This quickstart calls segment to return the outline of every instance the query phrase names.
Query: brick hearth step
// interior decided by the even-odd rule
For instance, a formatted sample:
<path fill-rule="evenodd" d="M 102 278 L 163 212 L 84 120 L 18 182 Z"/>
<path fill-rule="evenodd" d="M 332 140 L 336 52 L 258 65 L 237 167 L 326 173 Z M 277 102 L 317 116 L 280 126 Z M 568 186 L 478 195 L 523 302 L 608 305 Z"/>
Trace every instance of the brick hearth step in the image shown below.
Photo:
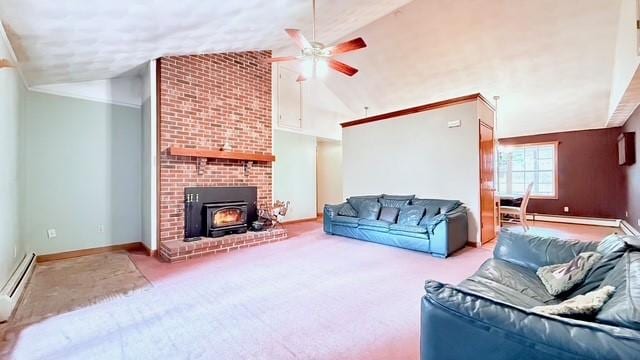
<path fill-rule="evenodd" d="M 184 261 L 185 260 L 209 254 L 221 253 L 283 240 L 287 238 L 287 231 L 284 229 L 274 229 L 258 232 L 249 232 L 241 234 L 233 234 L 215 238 L 209 238 L 203 237 L 200 241 L 187 242 L 180 240 L 162 242 L 160 246 L 160 254 L 163 259 L 170 262 Z"/>

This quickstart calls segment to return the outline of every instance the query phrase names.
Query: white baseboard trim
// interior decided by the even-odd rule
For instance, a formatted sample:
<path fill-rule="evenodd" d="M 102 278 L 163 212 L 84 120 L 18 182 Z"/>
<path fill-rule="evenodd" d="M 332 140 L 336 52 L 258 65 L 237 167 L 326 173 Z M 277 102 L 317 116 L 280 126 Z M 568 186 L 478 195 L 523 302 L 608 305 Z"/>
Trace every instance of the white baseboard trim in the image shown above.
<path fill-rule="evenodd" d="M 620 227 L 627 235 L 640 236 L 640 231 L 639 231 L 636 229 L 626 221 L 624 220 L 622 220 L 620 226 Z"/>
<path fill-rule="evenodd" d="M 617 228 L 620 227 L 621 219 L 611 219 L 593 218 L 581 217 L 567 216 L 557 215 L 535 214 L 527 214 L 527 220 L 552 222 L 574 224 L 590 225 L 599 226 L 613 227 Z"/>
<path fill-rule="evenodd" d="M 26 254 L 3 288 L 0 291 L 0 322 L 7 321 L 11 315 L 20 298 L 29 279 L 36 265 L 36 255 L 32 253 L 30 254 Z"/>

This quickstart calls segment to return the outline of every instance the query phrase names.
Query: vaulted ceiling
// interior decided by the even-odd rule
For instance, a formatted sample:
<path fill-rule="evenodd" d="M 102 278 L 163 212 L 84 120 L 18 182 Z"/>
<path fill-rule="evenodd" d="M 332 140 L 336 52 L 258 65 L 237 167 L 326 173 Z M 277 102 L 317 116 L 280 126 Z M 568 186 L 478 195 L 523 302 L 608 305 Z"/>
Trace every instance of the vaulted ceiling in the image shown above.
<path fill-rule="evenodd" d="M 490 99 L 495 95 L 500 96 L 498 133 L 500 137 L 604 127 L 608 118 L 609 96 L 612 80 L 619 1 L 585 0 L 417 0 L 343 38 L 362 36 L 370 46 L 362 51 L 342 56 L 342 60 L 361 70 L 352 79 L 333 72 L 324 80 L 332 91 L 354 112 L 364 114 L 363 106 L 369 106 L 369 115 L 377 114 L 478 92 Z"/>
<path fill-rule="evenodd" d="M 318 0 L 318 38 L 326 43 L 362 36 L 368 44 L 367 49 L 341 56 L 342 60 L 361 70 L 352 79 L 333 72 L 321 81 L 353 112 L 364 115 L 364 106 L 368 106 L 370 115 L 478 92 L 489 98 L 499 94 L 499 137 L 601 127 L 606 125 L 611 86 L 620 0 L 376 0 Z M 309 36 L 311 32 L 311 0 L 175 1 L 162 0 L 135 2 L 128 0 L 95 1 L 77 0 L 0 0 L 0 17 L 29 83 L 40 84 L 102 79 L 120 76 L 148 60 L 166 55 L 273 49 L 279 54 L 295 51 L 284 33 L 283 28 L 300 28 Z"/>
<path fill-rule="evenodd" d="M 0 0 L 0 19 L 20 62 L 22 70 L 30 84 L 40 84 L 102 79 L 119 76 L 148 60 L 167 55 L 176 55 L 270 49 L 286 46 L 289 40 L 283 33 L 283 29 L 289 27 L 299 28 L 311 32 L 312 0 L 231 0 L 223 1 L 189 0 L 172 1 L 166 0 L 133 1 L 129 0 L 92 1 L 84 0 Z M 336 39 L 363 26 L 405 4 L 411 0 L 317 0 L 318 19 L 323 25 L 317 34 L 327 39 Z"/>

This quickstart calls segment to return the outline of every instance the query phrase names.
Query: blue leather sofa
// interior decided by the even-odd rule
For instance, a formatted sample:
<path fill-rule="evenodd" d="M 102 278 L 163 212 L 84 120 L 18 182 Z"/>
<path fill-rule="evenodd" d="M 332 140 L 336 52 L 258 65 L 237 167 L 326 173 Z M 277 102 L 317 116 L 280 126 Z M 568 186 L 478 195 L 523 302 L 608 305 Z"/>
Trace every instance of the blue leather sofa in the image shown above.
<path fill-rule="evenodd" d="M 338 235 L 413 250 L 430 253 L 437 257 L 446 257 L 465 246 L 468 238 L 468 226 L 467 211 L 460 201 L 454 200 L 428 199 L 419 199 L 412 195 L 388 195 L 352 196 L 346 202 L 335 205 L 324 205 L 323 223 L 324 231 L 328 234 Z M 417 219 L 417 225 L 403 225 L 389 219 L 385 221 L 378 216 L 375 220 L 371 217 L 365 218 L 355 212 L 350 216 L 340 215 L 342 208 L 349 204 L 353 204 L 355 208 L 360 200 L 379 202 L 381 210 L 378 214 L 384 213 L 385 205 L 395 202 L 401 212 L 406 208 L 424 208 L 421 218 Z"/>
<path fill-rule="evenodd" d="M 640 240 L 631 236 L 609 236 L 599 243 L 532 236 L 503 231 L 494 250 L 494 257 L 486 261 L 475 274 L 456 286 L 442 284 L 435 281 L 426 281 L 426 294 L 422 300 L 421 329 L 421 360 L 490 359 L 495 360 L 518 359 L 640 359 Z M 535 272 L 538 267 L 571 261 L 579 252 L 596 251 L 602 254 L 601 260 L 591 269 L 583 283 L 556 298 L 548 294 Z M 616 292 L 594 317 L 578 319 L 539 314 L 530 310 L 533 306 L 557 303 L 605 285 L 615 286 Z"/>

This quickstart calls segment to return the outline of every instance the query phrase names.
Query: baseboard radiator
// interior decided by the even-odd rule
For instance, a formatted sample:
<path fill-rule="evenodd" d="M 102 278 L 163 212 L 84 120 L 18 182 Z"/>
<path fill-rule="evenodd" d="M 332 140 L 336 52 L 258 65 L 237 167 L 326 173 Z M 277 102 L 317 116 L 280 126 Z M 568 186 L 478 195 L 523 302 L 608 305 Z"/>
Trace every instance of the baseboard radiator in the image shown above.
<path fill-rule="evenodd" d="M 8 320 L 17 304 L 32 273 L 35 267 L 36 261 L 36 255 L 32 253 L 33 254 L 26 254 L 16 269 L 7 282 L 7 283 L 0 291 L 0 322 L 4 322 Z"/>

